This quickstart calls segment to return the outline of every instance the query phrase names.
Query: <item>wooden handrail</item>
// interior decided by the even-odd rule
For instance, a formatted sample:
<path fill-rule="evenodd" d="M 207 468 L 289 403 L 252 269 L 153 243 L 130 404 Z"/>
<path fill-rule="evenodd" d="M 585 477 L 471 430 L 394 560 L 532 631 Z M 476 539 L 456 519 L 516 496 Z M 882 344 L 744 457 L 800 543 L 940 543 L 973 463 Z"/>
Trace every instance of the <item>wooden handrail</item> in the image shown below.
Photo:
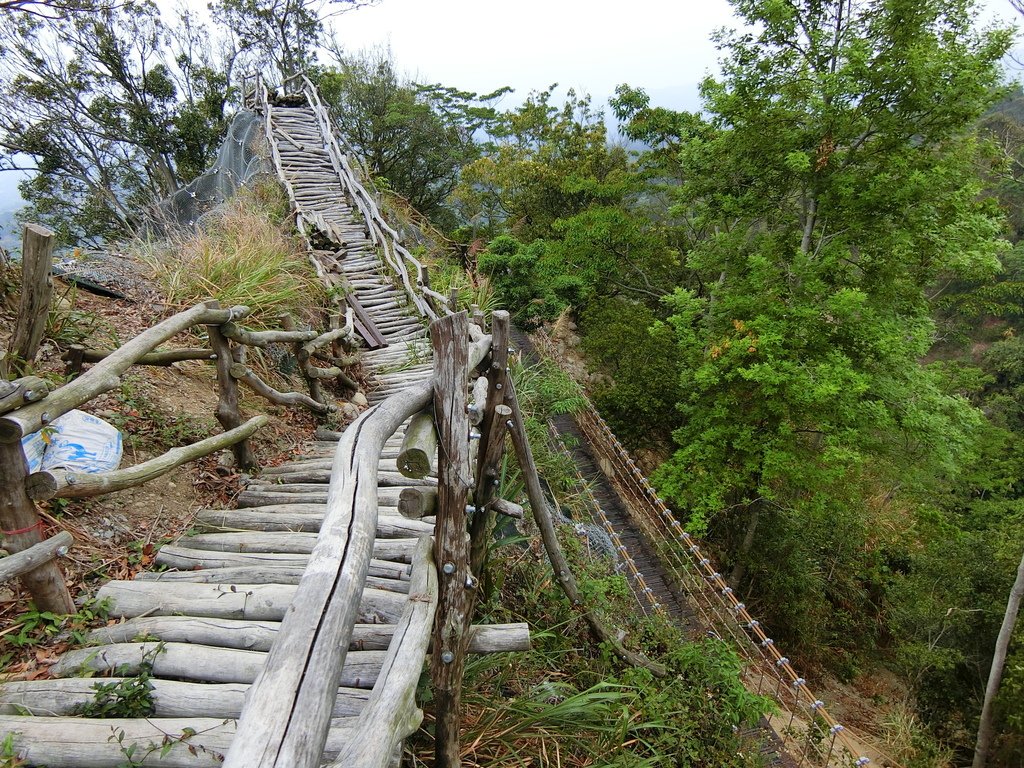
<path fill-rule="evenodd" d="M 325 513 L 315 547 L 277 638 L 260 673 L 250 689 L 237 729 L 236 737 L 224 763 L 225 768 L 311 768 L 318 765 L 329 733 L 337 678 L 344 663 L 368 569 L 377 525 L 377 467 L 384 444 L 409 417 L 426 406 L 434 390 L 430 380 L 411 386 L 363 413 L 342 435 L 335 453 Z M 469 358 L 475 368 L 490 349 L 491 336 L 484 336 L 470 345 Z"/>
<path fill-rule="evenodd" d="M 66 531 L 62 531 L 55 536 L 35 544 L 27 549 L 0 559 L 0 583 L 35 569 L 66 551 L 74 542 L 72 534 Z"/>
<path fill-rule="evenodd" d="M 235 444 L 250 437 L 255 431 L 269 422 L 269 416 L 261 415 L 252 418 L 236 428 L 186 446 L 175 447 L 158 457 L 127 468 L 99 473 L 85 473 L 62 469 L 46 470 L 30 474 L 27 480 L 27 491 L 30 497 L 39 500 L 55 498 L 84 498 L 119 491 L 139 485 L 161 476 L 183 464 Z"/>
<path fill-rule="evenodd" d="M 105 358 L 81 377 L 51 393 L 45 399 L 0 416 L 0 443 L 13 443 L 34 432 L 71 410 L 118 385 L 122 374 L 139 359 L 173 336 L 196 325 L 220 324 L 245 316 L 250 310 L 241 305 L 228 309 L 210 309 L 203 305 L 197 305 L 167 319 L 143 332 Z"/>
<path fill-rule="evenodd" d="M 409 599 L 403 615 L 395 627 L 393 639 L 368 703 L 361 713 L 354 727 L 355 735 L 331 764 L 332 768 L 387 768 L 397 745 L 417 729 L 424 715 L 415 702 L 415 688 L 423 667 L 430 639 L 430 630 L 438 600 L 438 580 L 429 537 L 422 537 L 413 556 Z"/>

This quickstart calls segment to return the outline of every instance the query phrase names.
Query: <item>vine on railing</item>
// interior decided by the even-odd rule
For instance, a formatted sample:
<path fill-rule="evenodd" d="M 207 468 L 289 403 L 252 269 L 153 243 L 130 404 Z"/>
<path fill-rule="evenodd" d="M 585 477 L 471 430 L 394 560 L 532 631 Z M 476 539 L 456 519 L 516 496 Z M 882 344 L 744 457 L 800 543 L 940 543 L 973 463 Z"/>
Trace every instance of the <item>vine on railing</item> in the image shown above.
<path fill-rule="evenodd" d="M 588 442 L 609 461 L 612 469 L 609 479 L 624 502 L 632 520 L 655 549 L 662 564 L 671 574 L 715 636 L 728 635 L 747 663 L 746 682 L 757 694 L 770 695 L 789 715 L 783 735 L 792 734 L 798 712 L 807 723 L 798 764 L 817 758 L 827 766 L 835 756 L 857 767 L 871 762 L 846 732 L 846 728 L 836 720 L 766 633 L 762 625 L 749 612 L 720 573 L 651 485 L 591 402 L 587 399 L 586 406 L 574 416 Z M 534 335 L 534 340 L 545 355 L 565 369 L 564 360 L 545 333 L 541 332 Z"/>

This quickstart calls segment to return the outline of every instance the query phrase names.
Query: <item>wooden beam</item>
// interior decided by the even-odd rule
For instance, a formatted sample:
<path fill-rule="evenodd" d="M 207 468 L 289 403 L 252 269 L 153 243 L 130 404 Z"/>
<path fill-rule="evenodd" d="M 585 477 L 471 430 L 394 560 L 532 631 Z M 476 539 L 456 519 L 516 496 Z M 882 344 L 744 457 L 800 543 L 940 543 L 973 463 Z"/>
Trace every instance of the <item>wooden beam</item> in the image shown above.
<path fill-rule="evenodd" d="M 238 384 L 231 374 L 231 368 L 234 362 L 230 343 L 220 330 L 219 324 L 207 324 L 207 330 L 211 347 L 218 358 L 216 362 L 219 396 L 215 415 L 225 432 L 230 432 L 242 426 L 242 418 L 239 406 Z M 232 448 L 237 466 L 241 469 L 248 469 L 256 466 L 256 459 L 248 440 L 244 438 L 233 443 Z M 218 301 L 209 301 L 205 305 L 211 310 L 221 309 Z"/>
<path fill-rule="evenodd" d="M 24 550 L 0 559 L 0 583 L 34 569 L 58 556 L 62 550 L 66 551 L 73 543 L 73 535 L 66 531 L 62 531 L 56 535 L 40 542 Z"/>
<path fill-rule="evenodd" d="M 213 360 L 216 356 L 212 349 L 192 348 L 175 349 L 155 351 L 144 355 L 134 361 L 134 365 L 168 366 L 177 362 L 197 360 Z M 80 371 L 80 363 L 97 363 L 113 354 L 115 350 L 94 350 L 86 349 L 78 345 L 73 345 L 61 358 L 70 363 L 78 362 Z"/>
<path fill-rule="evenodd" d="M 11 382 L 3 382 L 4 390 L 0 395 L 0 414 L 15 410 L 27 404 L 41 400 L 48 395 L 49 387 L 46 381 L 36 376 L 30 376 L 17 379 Z"/>
<path fill-rule="evenodd" d="M 269 416 L 261 415 L 252 418 L 240 426 L 219 435 L 215 435 L 187 446 L 176 447 L 158 457 L 131 467 L 100 473 L 88 473 L 59 469 L 37 472 L 28 477 L 26 485 L 28 495 L 37 500 L 55 498 L 83 498 L 115 492 L 140 485 L 161 476 L 183 464 L 245 440 L 270 421 Z"/>
<path fill-rule="evenodd" d="M 435 514 L 437 502 L 437 488 L 403 488 L 399 495 L 398 510 L 402 516 L 411 519 L 417 519 Z"/>
<path fill-rule="evenodd" d="M 437 453 L 438 445 L 438 437 L 432 412 L 428 410 L 414 416 L 406 429 L 397 463 L 399 470 L 406 478 L 423 478 L 431 473 Z"/>
<path fill-rule="evenodd" d="M 438 598 L 438 579 L 431 553 L 431 539 L 425 536 L 418 546 L 413 558 L 409 600 L 402 617 L 395 625 L 393 639 L 371 695 L 368 706 L 363 710 L 354 726 L 358 734 L 331 764 L 332 768 L 387 768 L 396 745 L 416 730 L 423 719 L 423 713 L 415 704 L 416 685 L 423 668 Z"/>
<path fill-rule="evenodd" d="M 524 508 L 520 505 L 504 499 L 496 498 L 489 503 L 489 509 L 493 510 L 495 513 L 515 519 L 524 519 Z"/>
<path fill-rule="evenodd" d="M 434 363 L 433 397 L 440 452 L 445 459 L 439 463 L 437 515 L 435 526 L 435 559 L 441 569 L 439 606 L 434 626 L 431 668 L 435 707 L 435 757 L 438 768 L 452 768 L 460 765 L 459 735 L 461 692 L 472 607 L 472 589 L 475 579 L 470 568 L 467 526 L 467 507 L 471 478 L 469 462 L 469 431 L 467 382 L 470 370 L 468 361 L 469 325 L 467 313 L 461 312 L 435 321 L 431 327 Z"/>
<path fill-rule="evenodd" d="M 44 401 L 36 402 L 0 417 L 0 443 L 13 443 L 96 396 L 117 387 L 121 376 L 135 361 L 171 337 L 196 325 L 212 324 L 216 325 L 247 314 L 250 310 L 242 305 L 228 309 L 211 309 L 201 304 L 173 316 L 141 333 L 79 378 L 51 393 Z"/>
<path fill-rule="evenodd" d="M 474 500 L 479 512 L 473 517 L 470 528 L 471 544 L 471 566 L 474 574 L 479 578 L 484 578 L 488 548 L 495 522 L 495 512 L 488 503 L 497 489 L 499 472 L 505 444 L 506 424 L 512 413 L 504 404 L 506 382 L 510 380 L 508 376 L 508 352 L 510 321 L 509 312 L 497 309 L 492 315 L 492 340 L 490 362 L 486 372 L 487 380 L 487 394 L 479 428 L 481 436 L 476 468 L 476 483 L 474 491 Z"/>
<path fill-rule="evenodd" d="M 261 379 L 249 368 L 245 364 L 235 363 L 230 366 L 230 375 L 256 393 L 274 404 L 292 406 L 303 406 L 316 413 L 324 414 L 338 410 L 337 406 L 321 403 L 299 392 L 281 392 L 275 389 Z"/>
<path fill-rule="evenodd" d="M 46 327 L 52 290 L 51 276 L 54 241 L 54 233 L 38 224 L 24 224 L 22 252 L 22 278 L 19 310 L 10 343 L 8 358 L 17 372 L 24 373 L 33 363 Z"/>
<path fill-rule="evenodd" d="M 12 555 L 28 550 L 42 540 L 41 522 L 34 504 L 26 493 L 27 463 L 20 443 L 0 443 L 0 529 L 2 529 L 4 546 Z M 59 614 L 75 613 L 75 607 L 61 571 L 51 558 L 36 568 L 21 575 L 21 582 L 39 609 Z"/>
<path fill-rule="evenodd" d="M 429 382 L 390 398 L 364 414 L 346 430 L 338 444 L 334 464 L 335 482 L 331 484 L 324 520 L 305 575 L 299 585 L 268 658 L 253 685 L 238 725 L 238 737 L 224 764 L 226 768 L 286 767 L 309 768 L 319 765 L 330 723 L 338 675 L 344 663 L 373 547 L 377 518 L 377 461 L 384 443 L 408 417 L 428 404 L 431 393 Z"/>

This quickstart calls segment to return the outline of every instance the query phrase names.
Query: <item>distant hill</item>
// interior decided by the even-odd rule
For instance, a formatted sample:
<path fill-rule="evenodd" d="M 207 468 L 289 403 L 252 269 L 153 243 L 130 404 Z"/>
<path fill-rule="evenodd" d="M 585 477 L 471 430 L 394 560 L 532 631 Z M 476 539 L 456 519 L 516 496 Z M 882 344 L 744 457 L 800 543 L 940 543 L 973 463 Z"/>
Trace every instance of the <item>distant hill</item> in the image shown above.
<path fill-rule="evenodd" d="M 1024 89 L 1020 86 L 1014 86 L 1004 98 L 992 106 L 985 115 L 1003 114 L 1013 119 L 1018 123 L 1024 124 Z"/>
<path fill-rule="evenodd" d="M 15 250 L 20 249 L 20 227 L 16 219 L 17 209 L 9 209 L 11 210 L 0 211 L 0 246 L 9 252 Z"/>

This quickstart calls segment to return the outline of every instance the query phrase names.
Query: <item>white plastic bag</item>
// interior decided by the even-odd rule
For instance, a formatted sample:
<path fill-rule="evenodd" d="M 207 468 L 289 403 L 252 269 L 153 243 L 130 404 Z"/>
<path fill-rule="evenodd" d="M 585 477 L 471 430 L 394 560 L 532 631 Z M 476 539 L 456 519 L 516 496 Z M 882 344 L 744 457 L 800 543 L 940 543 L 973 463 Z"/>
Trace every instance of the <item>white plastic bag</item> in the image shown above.
<path fill-rule="evenodd" d="M 72 410 L 56 419 L 42 431 L 46 446 L 41 463 L 41 470 L 50 470 L 59 468 L 88 473 L 96 473 L 116 469 L 120 462 L 123 450 L 121 434 L 116 428 L 99 418 L 78 410 Z"/>
<path fill-rule="evenodd" d="M 46 447 L 46 443 L 41 433 L 37 431 L 22 438 L 21 442 L 24 454 L 26 458 L 28 466 L 28 473 L 34 473 L 40 471 L 44 454 Z"/>

